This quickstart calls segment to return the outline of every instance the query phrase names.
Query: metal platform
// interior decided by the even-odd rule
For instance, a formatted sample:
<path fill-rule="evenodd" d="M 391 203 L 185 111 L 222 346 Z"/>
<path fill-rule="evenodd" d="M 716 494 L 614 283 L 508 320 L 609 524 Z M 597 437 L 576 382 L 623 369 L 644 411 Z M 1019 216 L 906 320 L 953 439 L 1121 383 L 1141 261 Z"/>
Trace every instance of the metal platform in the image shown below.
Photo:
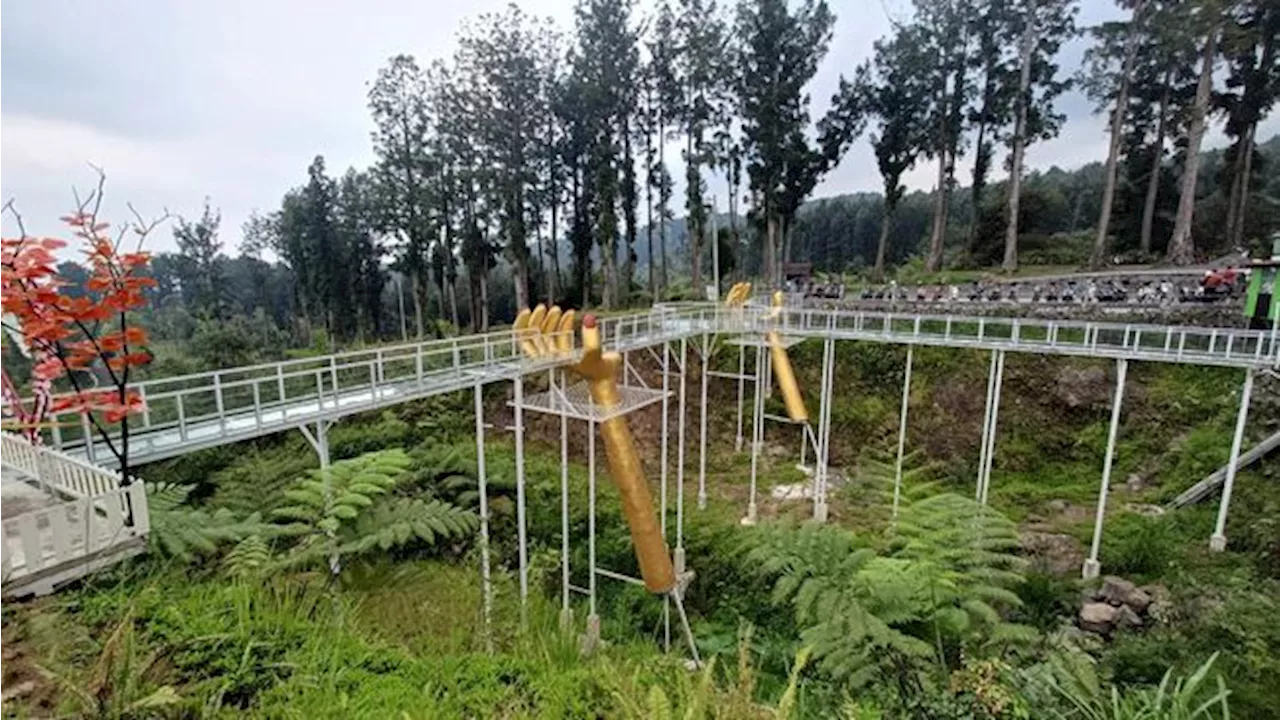
<path fill-rule="evenodd" d="M 661 402 L 664 396 L 670 396 L 674 393 L 634 386 L 618 386 L 620 404 L 611 408 L 605 408 L 593 402 L 586 382 L 579 382 L 568 386 L 563 391 L 557 386 L 548 391 L 527 395 L 520 406 L 524 411 L 566 416 L 573 419 L 600 422 L 625 415 L 645 407 Z M 516 403 L 510 401 L 509 406 L 515 407 Z"/>

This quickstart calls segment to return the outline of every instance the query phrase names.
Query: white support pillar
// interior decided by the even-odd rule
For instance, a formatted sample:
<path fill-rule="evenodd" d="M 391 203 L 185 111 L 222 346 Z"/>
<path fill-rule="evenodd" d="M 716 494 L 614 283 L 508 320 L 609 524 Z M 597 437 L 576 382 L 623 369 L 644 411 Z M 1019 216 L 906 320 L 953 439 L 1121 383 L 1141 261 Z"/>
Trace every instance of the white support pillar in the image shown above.
<path fill-rule="evenodd" d="M 477 474 L 479 498 L 480 544 L 483 608 L 483 631 L 486 650 L 492 651 L 491 622 L 493 596 L 491 579 L 489 545 L 489 523 L 484 439 L 485 429 L 483 414 L 483 386 L 477 383 L 474 388 L 474 399 L 477 463 Z"/>
<path fill-rule="evenodd" d="M 1251 367 L 1246 372 L 1235 429 L 1214 531 L 1210 541 L 1210 548 L 1214 551 L 1223 551 L 1226 547 L 1225 527 L 1229 511 L 1229 507 L 1239 463 L 1243 437 L 1247 422 L 1255 372 Z"/>
<path fill-rule="evenodd" d="M 756 347 L 756 357 L 754 375 L 755 386 L 753 400 L 752 425 L 752 434 L 750 448 L 750 478 L 749 499 L 746 515 L 741 522 L 745 525 L 754 525 L 758 519 L 757 494 L 759 458 L 762 441 L 762 426 L 763 359 L 764 351 L 762 345 Z"/>
<path fill-rule="evenodd" d="M 600 639 L 600 619 L 597 612 L 596 532 L 596 441 L 597 423 L 591 419 L 588 423 L 588 578 L 589 610 L 583 647 L 586 652 L 592 652 L 598 646 Z"/>
<path fill-rule="evenodd" d="M 990 433 L 990 423 L 994 392 L 996 369 L 996 351 L 992 351 L 989 367 L 988 380 L 980 445 L 980 452 L 978 472 L 975 487 L 975 501 L 981 502 L 988 444 L 988 437 Z"/>
<path fill-rule="evenodd" d="M 513 412 L 515 444 L 517 528 L 519 575 L 520 609 L 522 626 L 527 619 L 528 577 L 528 560 L 526 516 L 524 438 L 523 409 L 523 377 L 519 376 L 514 381 L 514 408 Z"/>
<path fill-rule="evenodd" d="M 700 435 L 699 454 L 699 468 L 697 506 L 699 510 L 705 509 L 707 500 L 706 483 L 707 453 L 708 411 L 708 368 L 710 353 L 710 342 L 709 335 L 704 334 L 702 338 L 700 358 L 701 380 Z"/>
<path fill-rule="evenodd" d="M 685 552 L 683 544 L 683 518 L 686 430 L 686 413 L 688 342 L 686 337 L 681 337 L 680 342 L 680 368 L 678 410 L 677 470 L 676 477 L 676 512 L 675 545 L 673 560 L 677 576 L 685 571 Z"/>
<path fill-rule="evenodd" d="M 570 567 L 569 562 L 570 548 L 569 544 L 570 522 L 569 518 L 568 439 L 568 418 L 564 408 L 561 408 L 560 419 L 561 491 L 561 527 L 562 603 L 560 619 L 561 628 L 566 629 L 572 625 L 572 615 L 570 603 Z M 554 393 L 556 384 L 556 373 L 553 369 L 549 374 L 549 389 Z M 565 383 L 562 372 L 560 384 L 563 395 Z"/>
<path fill-rule="evenodd" d="M 1117 361 L 1117 376 L 1105 454 L 1103 471 L 1096 511 L 1094 532 L 1089 556 L 1083 565 L 1082 574 L 1084 579 L 1096 578 L 1100 573 L 1099 553 L 1111 477 L 1115 445 L 1121 413 L 1122 402 L 1127 372 L 1127 360 L 1122 358 Z"/>
<path fill-rule="evenodd" d="M 743 439 L 744 396 L 745 392 L 745 365 L 746 349 L 745 345 L 739 344 L 739 357 L 737 387 L 737 412 L 736 421 L 735 452 L 742 451 Z"/>
<path fill-rule="evenodd" d="M 892 517 L 896 518 L 900 507 L 907 422 L 912 371 L 914 345 L 908 345 L 905 368 L 901 405 L 897 454 L 895 470 L 895 480 L 893 496 Z"/>
<path fill-rule="evenodd" d="M 984 505 L 987 504 L 990 486 L 990 479 L 994 458 L 994 452 L 998 423 L 998 416 L 1002 390 L 1002 386 L 1005 363 L 1005 351 L 999 350 L 997 354 L 996 375 L 990 421 L 990 430 L 987 437 L 987 447 L 985 455 L 980 503 Z"/>
<path fill-rule="evenodd" d="M 661 442 L 660 493 L 660 518 L 662 539 L 667 540 L 668 477 L 669 457 L 669 398 L 670 342 L 663 342 L 661 366 L 662 378 L 662 409 Z M 663 618 L 664 636 L 664 651 L 670 651 L 670 598 L 664 596 Z"/>
<path fill-rule="evenodd" d="M 827 337 L 824 342 L 824 384 L 820 391 L 824 400 L 820 406 L 819 427 L 819 441 L 814 499 L 814 519 L 819 522 L 826 522 L 829 514 L 828 492 L 830 453 L 831 411 L 834 404 L 835 344 L 834 337 Z"/>

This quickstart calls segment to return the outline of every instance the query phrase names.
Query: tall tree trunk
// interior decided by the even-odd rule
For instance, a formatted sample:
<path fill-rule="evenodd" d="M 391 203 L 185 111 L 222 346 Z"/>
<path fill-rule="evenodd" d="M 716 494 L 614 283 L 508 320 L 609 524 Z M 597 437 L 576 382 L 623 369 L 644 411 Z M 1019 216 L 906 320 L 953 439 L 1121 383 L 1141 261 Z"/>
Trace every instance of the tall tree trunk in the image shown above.
<path fill-rule="evenodd" d="M 665 120 L 660 116 L 658 126 L 658 163 L 661 173 L 659 177 L 660 185 L 659 191 L 660 205 L 658 216 L 659 220 L 659 231 L 661 262 L 661 269 L 659 287 L 659 295 L 664 296 L 669 280 L 667 241 L 667 229 L 666 218 L 670 200 L 670 193 L 665 162 Z"/>
<path fill-rule="evenodd" d="M 1169 244 L 1166 260 L 1176 265 L 1186 265 L 1194 261 L 1194 251 L 1192 228 L 1201 146 L 1206 125 L 1206 119 L 1212 87 L 1212 74 L 1217 45 L 1218 28 L 1214 26 L 1206 39 L 1201 59 L 1202 65 L 1187 135 L 1186 155 L 1174 231 Z"/>
<path fill-rule="evenodd" d="M 729 172 L 729 177 L 728 181 L 729 187 L 728 207 L 729 217 L 731 246 L 735 255 L 740 248 L 736 218 L 736 211 L 737 205 L 736 196 L 738 189 L 737 185 L 738 183 L 737 174 L 732 167 Z M 745 261 L 740 259 L 736 268 L 739 274 L 745 274 Z"/>
<path fill-rule="evenodd" d="M 1245 213 L 1248 203 L 1253 159 L 1256 143 L 1256 122 L 1250 126 L 1247 134 L 1248 138 L 1244 163 L 1241 174 L 1240 186 L 1240 195 L 1237 208 L 1237 218 L 1234 228 L 1234 235 L 1230 238 L 1232 249 L 1243 246 L 1245 223 Z"/>
<path fill-rule="evenodd" d="M 779 219 L 776 214 L 766 209 L 767 216 L 766 223 L 766 231 L 764 249 L 762 256 L 762 274 L 766 287 L 774 283 L 775 271 L 775 265 L 778 253 L 777 249 L 779 244 L 780 226 Z"/>
<path fill-rule="evenodd" d="M 892 229 L 895 207 L 887 202 L 883 204 L 882 225 L 877 247 L 876 257 L 872 275 L 872 282 L 878 283 L 883 282 L 888 244 Z"/>
<path fill-rule="evenodd" d="M 1109 148 L 1105 171 L 1104 189 L 1094 246 L 1090 260 L 1090 267 L 1094 269 L 1100 268 L 1104 263 L 1109 251 L 1108 237 L 1109 226 L 1117 181 L 1117 173 L 1122 135 L 1123 118 L 1127 107 L 1130 87 L 1130 78 L 1136 57 L 1139 22 L 1143 9 L 1144 2 L 1140 2 L 1135 5 L 1127 38 L 1116 102 L 1111 119 Z"/>
<path fill-rule="evenodd" d="M 946 153 L 945 147 L 938 150 L 938 170 L 933 207 L 933 214 L 930 231 L 929 250 L 926 260 L 925 268 L 926 272 L 937 272 L 941 266 L 943 250 L 943 215 L 947 184 L 945 179 Z"/>
<path fill-rule="evenodd" d="M 1226 239 L 1231 248 L 1239 247 L 1243 242 L 1244 214 L 1247 205 L 1248 189 L 1251 171 L 1256 125 L 1250 125 L 1241 134 L 1233 167 L 1231 189 L 1227 209 L 1226 228 Z"/>
<path fill-rule="evenodd" d="M 1011 272 L 1017 269 L 1017 247 L 1021 176 L 1026 137 L 1027 112 L 1031 57 L 1035 43 L 1035 25 L 1029 17 L 1022 39 L 1020 53 L 1020 75 L 1011 163 L 1010 185 L 1008 203 L 1008 219 L 1002 268 L 1005 272 Z"/>
<path fill-rule="evenodd" d="M 691 223 L 686 222 L 686 231 L 690 257 L 690 270 L 692 290 L 696 296 L 702 297 L 702 237 L 703 229 L 701 220 Z M 700 168 L 694 157 L 693 152 L 695 146 L 692 133 L 687 140 L 686 163 L 686 191 L 689 202 L 687 209 L 687 220 L 695 217 L 694 206 L 701 203 Z M 695 216 L 701 217 L 700 210 Z"/>
<path fill-rule="evenodd" d="M 423 291 L 420 273 L 416 268 L 411 274 L 411 290 L 416 332 L 416 337 L 421 340 L 424 336 L 424 320 L 423 303 L 422 299 L 425 294 Z"/>
<path fill-rule="evenodd" d="M 456 277 L 456 273 L 455 276 L 447 281 L 449 288 L 450 311 L 451 321 L 455 331 L 461 331 L 458 298 L 458 291 Z"/>
<path fill-rule="evenodd" d="M 538 268 L 537 281 L 531 288 L 531 290 L 535 288 L 543 291 L 542 298 L 548 302 L 548 306 L 552 303 L 546 271 L 546 266 L 545 249 L 540 224 L 536 232 L 536 243 L 538 262 Z"/>
<path fill-rule="evenodd" d="M 479 310 L 480 322 L 480 332 L 487 332 L 490 325 L 488 284 L 488 269 L 482 271 L 479 277 L 479 282 L 480 304 Z"/>
<path fill-rule="evenodd" d="M 1153 156 L 1144 203 L 1140 236 L 1140 250 L 1144 255 L 1151 253 L 1153 227 L 1160 177 L 1163 164 L 1164 144 L 1167 125 L 1168 106 L 1171 94 L 1170 85 L 1172 77 L 1172 69 L 1165 72 L 1162 92 L 1158 107 L 1158 114 Z"/>
<path fill-rule="evenodd" d="M 971 196 L 971 215 L 966 242 L 966 251 L 971 263 L 977 252 L 977 234 L 981 212 L 981 203 L 983 191 L 985 187 L 985 167 L 980 174 L 976 163 L 984 162 L 982 158 L 985 151 L 987 123 L 983 121 L 979 121 L 974 149 L 975 157 L 975 170 L 970 192 Z"/>
<path fill-rule="evenodd" d="M 657 268 L 655 264 L 654 241 L 654 229 L 653 225 L 654 219 L 653 189 L 651 179 L 647 171 L 646 176 L 646 218 L 647 222 L 646 230 L 648 268 L 648 288 L 651 302 L 658 300 L 657 287 Z M 651 159 L 651 152 L 646 152 L 646 158 Z"/>
<path fill-rule="evenodd" d="M 530 286 L 529 281 L 529 271 L 528 262 L 526 258 L 517 255 L 513 260 L 513 273 L 515 281 L 514 293 L 516 306 L 517 310 L 530 307 L 529 290 Z"/>

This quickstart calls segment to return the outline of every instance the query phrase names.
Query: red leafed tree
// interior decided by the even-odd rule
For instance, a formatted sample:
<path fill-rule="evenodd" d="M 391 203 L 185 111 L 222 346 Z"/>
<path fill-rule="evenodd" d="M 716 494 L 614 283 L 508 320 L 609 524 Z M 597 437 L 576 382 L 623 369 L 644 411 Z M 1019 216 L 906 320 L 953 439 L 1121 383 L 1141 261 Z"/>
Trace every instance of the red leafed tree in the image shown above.
<path fill-rule="evenodd" d="M 117 459 L 125 483 L 129 482 L 129 416 L 143 410 L 142 398 L 129 388 L 132 370 L 151 361 L 146 331 L 135 323 L 135 313 L 147 303 L 143 290 L 155 283 L 148 273 L 150 254 L 141 250 L 144 239 L 168 215 L 147 223 L 134 210 L 135 222 L 125 224 L 112 238 L 109 224 L 98 220 L 105 177 L 100 173 L 97 189 L 69 215 L 62 218 L 80 243 L 87 276 L 79 285 L 58 274 L 56 252 L 68 244 L 61 239 L 30 237 L 11 201 L 4 208 L 17 219 L 19 237 L 0 239 L 0 281 L 6 329 L 20 336 L 32 360 L 32 407 L 23 404 L 12 382 L 5 376 L 6 398 L 13 415 L 29 437 L 35 436 L 46 414 L 77 410 L 87 419 L 95 435 Z M 98 368 L 109 379 L 105 387 L 90 386 L 87 373 Z M 50 390 L 59 384 L 67 391 L 49 397 Z M 132 251 L 124 250 L 126 240 L 136 244 Z"/>

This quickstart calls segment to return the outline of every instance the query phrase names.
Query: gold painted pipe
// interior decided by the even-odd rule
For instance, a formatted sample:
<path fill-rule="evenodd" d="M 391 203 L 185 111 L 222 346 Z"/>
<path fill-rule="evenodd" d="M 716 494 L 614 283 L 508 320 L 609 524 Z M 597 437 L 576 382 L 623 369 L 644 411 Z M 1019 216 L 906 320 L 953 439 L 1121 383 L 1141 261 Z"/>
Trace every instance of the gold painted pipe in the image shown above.
<path fill-rule="evenodd" d="M 783 345 L 780 333 L 776 330 L 771 330 L 766 336 L 770 351 L 774 374 L 789 417 L 793 422 L 808 422 L 808 414 L 786 349 Z M 776 292 L 773 297 L 773 310 L 770 315 L 771 319 L 781 312 L 783 297 L 782 292 Z"/>
<path fill-rule="evenodd" d="M 628 521 L 634 550 L 646 589 L 655 593 L 668 593 L 676 586 L 675 572 L 654 511 L 652 498 L 625 416 L 616 416 L 601 423 L 600 432 L 603 439 L 611 475 L 621 498 L 623 512 Z M 602 352 L 599 328 L 593 315 L 587 315 L 583 321 L 583 359 L 575 368 L 587 381 L 593 401 L 599 406 L 608 409 L 617 407 L 621 401 L 618 393 L 617 378 L 622 360 L 617 352 Z"/>

